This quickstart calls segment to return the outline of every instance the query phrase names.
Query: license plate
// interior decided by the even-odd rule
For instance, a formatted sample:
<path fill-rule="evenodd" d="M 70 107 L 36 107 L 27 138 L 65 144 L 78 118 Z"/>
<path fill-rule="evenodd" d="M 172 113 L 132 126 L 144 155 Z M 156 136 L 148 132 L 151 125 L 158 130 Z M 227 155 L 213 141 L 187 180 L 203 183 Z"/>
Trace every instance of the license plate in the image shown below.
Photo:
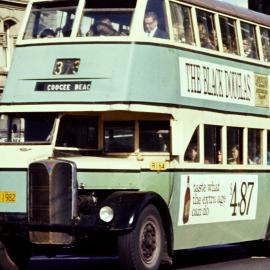
<path fill-rule="evenodd" d="M 3 191 L 1 192 L 0 190 L 0 203 L 15 203 L 16 201 L 16 192 Z"/>

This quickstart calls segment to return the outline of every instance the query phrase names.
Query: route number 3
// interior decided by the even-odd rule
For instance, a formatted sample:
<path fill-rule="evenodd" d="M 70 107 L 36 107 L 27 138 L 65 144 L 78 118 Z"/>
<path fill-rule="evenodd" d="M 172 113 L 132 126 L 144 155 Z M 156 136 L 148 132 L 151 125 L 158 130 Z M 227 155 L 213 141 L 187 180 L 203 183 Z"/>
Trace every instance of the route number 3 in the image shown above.
<path fill-rule="evenodd" d="M 62 75 L 66 74 L 70 75 L 75 74 L 78 72 L 80 64 L 80 59 L 57 59 L 55 63 L 53 71 L 53 75 Z"/>

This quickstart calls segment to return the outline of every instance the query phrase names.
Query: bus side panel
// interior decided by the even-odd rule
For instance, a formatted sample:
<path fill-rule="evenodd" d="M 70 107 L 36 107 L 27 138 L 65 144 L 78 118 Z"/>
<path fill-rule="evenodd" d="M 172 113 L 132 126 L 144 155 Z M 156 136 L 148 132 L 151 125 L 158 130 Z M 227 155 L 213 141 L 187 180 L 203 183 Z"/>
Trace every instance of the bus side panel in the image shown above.
<path fill-rule="evenodd" d="M 106 170 L 97 172 L 95 171 L 82 171 L 78 170 L 78 184 L 83 183 L 86 189 L 95 189 L 102 190 L 100 189 L 125 190 L 129 190 L 152 191 L 158 193 L 162 197 L 167 204 L 169 201 L 172 185 L 172 172 L 159 172 L 155 171 L 151 172 L 148 171 L 144 172 L 129 172 L 127 171 L 123 172 L 115 170 L 114 172 L 110 171 L 106 173 Z"/>
<path fill-rule="evenodd" d="M 269 177 L 268 173 L 218 173 L 203 172 L 199 173 L 176 173 L 174 180 L 174 190 L 170 210 L 173 221 L 174 237 L 174 249 L 181 249 L 191 248 L 203 246 L 222 244 L 264 239 L 266 232 L 270 213 L 269 208 L 270 201 L 269 196 L 270 192 Z M 191 178 L 189 188 L 190 195 L 187 197 L 187 177 Z M 190 204 L 187 210 L 187 198 L 190 197 Z M 185 218 L 185 207 L 190 217 Z"/>

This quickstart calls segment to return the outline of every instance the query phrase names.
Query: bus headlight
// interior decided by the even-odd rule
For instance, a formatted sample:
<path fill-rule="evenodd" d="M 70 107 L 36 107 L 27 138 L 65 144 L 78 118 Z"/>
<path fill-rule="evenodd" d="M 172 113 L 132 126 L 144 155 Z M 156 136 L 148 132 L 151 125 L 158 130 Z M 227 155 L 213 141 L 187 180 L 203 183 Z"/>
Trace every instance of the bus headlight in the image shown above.
<path fill-rule="evenodd" d="M 112 208 L 108 206 L 105 206 L 101 208 L 99 212 L 99 216 L 102 221 L 107 222 L 113 221 L 112 220 L 114 216 L 114 213 Z"/>

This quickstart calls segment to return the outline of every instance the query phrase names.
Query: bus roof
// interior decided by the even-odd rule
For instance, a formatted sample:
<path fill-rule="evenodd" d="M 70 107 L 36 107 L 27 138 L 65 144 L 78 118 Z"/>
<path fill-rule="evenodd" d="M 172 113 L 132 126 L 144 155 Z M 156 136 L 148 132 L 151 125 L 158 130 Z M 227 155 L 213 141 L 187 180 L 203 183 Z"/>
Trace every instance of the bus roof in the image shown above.
<path fill-rule="evenodd" d="M 263 25 L 270 27 L 270 16 L 242 7 L 230 4 L 222 1 L 212 0 L 181 0 L 184 2 L 198 6 L 203 8 L 208 9 L 231 16 L 236 17 L 236 13 L 238 18 L 254 22 L 255 23 Z"/>

